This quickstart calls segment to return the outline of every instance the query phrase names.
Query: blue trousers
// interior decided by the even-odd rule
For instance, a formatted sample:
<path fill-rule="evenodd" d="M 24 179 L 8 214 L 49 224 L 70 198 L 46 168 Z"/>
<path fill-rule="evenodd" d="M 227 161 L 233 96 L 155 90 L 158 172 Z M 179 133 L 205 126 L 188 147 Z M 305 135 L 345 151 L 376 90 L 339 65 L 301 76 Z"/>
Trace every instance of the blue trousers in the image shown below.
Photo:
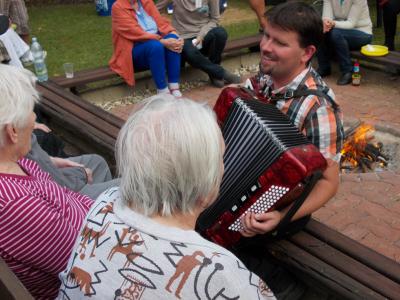
<path fill-rule="evenodd" d="M 363 32 L 359 30 L 353 29 L 342 29 L 334 28 L 324 35 L 324 40 L 317 52 L 318 63 L 320 71 L 330 71 L 330 63 L 331 49 L 337 57 L 341 73 L 347 73 L 352 71 L 352 65 L 350 51 L 353 50 L 360 50 L 361 47 L 372 42 L 372 35 Z"/>
<path fill-rule="evenodd" d="M 168 82 L 171 83 L 179 83 L 181 58 L 179 53 L 174 52 L 166 48 L 157 40 L 149 40 L 142 42 L 136 42 L 132 50 L 133 63 L 135 67 L 135 70 L 150 70 L 157 89 L 161 90 L 167 87 L 167 83 L 165 75 L 167 72 Z M 173 34 L 169 34 L 164 37 L 164 39 L 171 38 L 179 38 Z"/>

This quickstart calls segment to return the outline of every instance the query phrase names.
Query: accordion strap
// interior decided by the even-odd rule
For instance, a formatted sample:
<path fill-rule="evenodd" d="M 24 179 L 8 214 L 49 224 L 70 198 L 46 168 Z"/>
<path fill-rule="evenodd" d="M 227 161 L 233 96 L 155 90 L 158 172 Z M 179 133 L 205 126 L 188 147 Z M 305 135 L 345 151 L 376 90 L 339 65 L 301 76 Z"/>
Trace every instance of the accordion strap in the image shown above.
<path fill-rule="evenodd" d="M 322 177 L 322 173 L 321 171 L 317 171 L 312 174 L 309 178 L 304 190 L 300 197 L 295 200 L 289 210 L 277 226 L 275 230 L 271 234 L 274 236 L 280 236 L 284 234 L 285 232 L 286 227 L 291 223 L 291 219 L 301 206 L 310 193 L 313 188 L 318 180 Z"/>

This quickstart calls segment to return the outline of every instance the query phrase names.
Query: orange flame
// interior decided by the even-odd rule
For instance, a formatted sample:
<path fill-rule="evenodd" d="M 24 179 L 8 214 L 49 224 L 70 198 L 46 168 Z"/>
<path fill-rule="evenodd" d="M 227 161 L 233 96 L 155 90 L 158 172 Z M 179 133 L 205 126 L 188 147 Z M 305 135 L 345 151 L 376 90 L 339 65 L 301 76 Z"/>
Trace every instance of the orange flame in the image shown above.
<path fill-rule="evenodd" d="M 343 157 L 342 162 L 347 162 L 354 166 L 358 165 L 357 159 L 358 159 L 364 155 L 364 150 L 367 144 L 373 137 L 372 135 L 375 130 L 373 126 L 366 124 L 361 124 L 357 129 L 354 134 L 348 137 L 345 142 L 341 151 L 342 157 Z"/>

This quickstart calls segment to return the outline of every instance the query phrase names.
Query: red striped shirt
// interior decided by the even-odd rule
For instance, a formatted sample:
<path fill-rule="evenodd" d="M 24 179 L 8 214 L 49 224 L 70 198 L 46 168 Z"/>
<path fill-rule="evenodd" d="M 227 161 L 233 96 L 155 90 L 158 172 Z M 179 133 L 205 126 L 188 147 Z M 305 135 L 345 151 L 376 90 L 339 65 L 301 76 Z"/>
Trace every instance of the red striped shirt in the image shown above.
<path fill-rule="evenodd" d="M 54 299 L 57 295 L 60 283 L 58 275 L 66 266 L 73 246 L 82 223 L 93 201 L 88 197 L 72 191 L 57 184 L 48 173 L 41 171 L 40 167 L 34 162 L 24 158 L 19 161 L 19 165 L 23 168 L 28 175 L 23 176 L 8 174 L 0 174 L 0 255 L 23 283 L 34 297 L 38 299 Z"/>

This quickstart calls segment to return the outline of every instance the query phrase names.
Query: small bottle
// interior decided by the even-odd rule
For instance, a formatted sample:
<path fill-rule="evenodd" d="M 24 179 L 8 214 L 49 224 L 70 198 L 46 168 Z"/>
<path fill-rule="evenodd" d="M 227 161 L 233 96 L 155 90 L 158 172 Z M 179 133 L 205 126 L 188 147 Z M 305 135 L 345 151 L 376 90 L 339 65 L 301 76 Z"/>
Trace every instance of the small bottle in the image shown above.
<path fill-rule="evenodd" d="M 36 37 L 33 37 L 32 40 L 31 48 L 30 49 L 33 57 L 34 67 L 37 78 L 39 82 L 43 82 L 48 80 L 48 73 L 47 68 L 45 62 L 44 54 L 43 50 L 41 46 L 38 42 Z"/>
<path fill-rule="evenodd" d="M 361 77 L 360 70 L 359 62 L 356 60 L 353 67 L 352 81 L 352 85 L 355 86 L 359 86 L 361 81 Z"/>

